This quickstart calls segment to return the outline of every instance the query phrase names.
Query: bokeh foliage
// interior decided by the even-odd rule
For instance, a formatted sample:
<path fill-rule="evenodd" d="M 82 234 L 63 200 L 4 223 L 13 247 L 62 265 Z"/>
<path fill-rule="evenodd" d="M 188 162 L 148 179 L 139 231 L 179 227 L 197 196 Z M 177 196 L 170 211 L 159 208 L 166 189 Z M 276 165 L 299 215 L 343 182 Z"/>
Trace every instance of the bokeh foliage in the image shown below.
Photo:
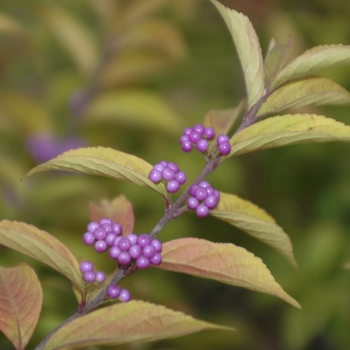
<path fill-rule="evenodd" d="M 134 204 L 136 233 L 148 232 L 163 213 L 163 203 L 157 195 L 147 189 L 103 178 L 62 173 L 45 173 L 21 182 L 21 177 L 36 164 L 27 147 L 27 139 L 39 132 L 49 132 L 57 141 L 77 136 L 92 146 L 106 146 L 137 155 L 152 164 L 162 159 L 173 160 L 193 179 L 203 167 L 205 161 L 197 154 L 184 155 L 179 149 L 178 138 L 184 126 L 200 122 L 209 108 L 232 108 L 244 94 L 243 78 L 230 36 L 215 8 L 206 0 L 131 0 L 24 1 L 3 1 L 0 5 L 0 218 L 25 221 L 53 234 L 62 241 L 79 257 L 89 257 L 102 269 L 112 273 L 109 259 L 87 250 L 80 241 L 89 220 L 89 202 L 124 194 Z M 213 185 L 226 192 L 234 192 L 266 209 L 291 237 L 300 271 L 294 270 L 279 254 L 229 225 L 212 218 L 200 219 L 188 214 L 168 225 L 160 235 L 161 240 L 192 236 L 219 242 L 231 242 L 244 247 L 261 257 L 283 288 L 303 306 L 302 312 L 275 298 L 193 277 L 157 270 L 139 272 L 121 283 L 132 291 L 133 298 L 159 303 L 203 319 L 236 327 L 236 333 L 201 333 L 169 341 L 139 345 L 140 349 L 186 349 L 194 346 L 204 349 L 348 349 L 350 345 L 350 272 L 343 267 L 350 258 L 349 230 L 350 184 L 349 144 L 338 143 L 293 146 L 245 155 L 226 162 L 210 178 Z M 262 47 L 266 49 L 271 36 L 283 41 L 289 33 L 293 38 L 293 55 L 299 54 L 305 49 L 319 44 L 350 43 L 348 24 L 350 5 L 340 0 L 330 1 L 230 1 L 223 2 L 228 6 L 242 11 L 251 19 L 261 38 Z M 25 261 L 37 272 L 43 287 L 43 312 L 29 349 L 52 329 L 75 311 L 75 301 L 68 282 L 49 267 L 0 246 L 0 265 L 8 267 Z M 349 124 L 348 107 L 310 107 L 305 112 L 322 114 Z M 350 67 L 330 71 L 327 76 L 350 89 Z M 0 345 L 5 347 L 9 342 L 0 334 Z"/>

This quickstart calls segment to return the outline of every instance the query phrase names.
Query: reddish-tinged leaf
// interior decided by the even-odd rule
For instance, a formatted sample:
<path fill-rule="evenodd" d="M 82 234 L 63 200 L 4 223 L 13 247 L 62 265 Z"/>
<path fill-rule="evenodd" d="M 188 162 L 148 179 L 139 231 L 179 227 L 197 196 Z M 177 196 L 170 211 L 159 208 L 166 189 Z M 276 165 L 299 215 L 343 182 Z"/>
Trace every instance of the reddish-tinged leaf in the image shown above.
<path fill-rule="evenodd" d="M 309 105 L 339 104 L 350 103 L 350 93 L 345 89 L 330 79 L 314 76 L 306 78 L 292 81 L 285 84 L 272 93 L 259 110 L 257 116 L 261 116 L 270 113 L 275 113 L 285 109 L 298 108 Z"/>
<path fill-rule="evenodd" d="M 33 226 L 25 223 L 5 220 L 0 222 L 0 240 L 1 244 L 38 260 L 50 266 L 68 278 L 82 294 L 84 290 L 84 285 L 81 273 L 79 269 L 79 263 L 73 254 L 68 248 L 52 235 Z"/>
<path fill-rule="evenodd" d="M 215 209 L 210 211 L 210 215 L 227 222 L 249 234 L 274 248 L 284 255 L 294 266 L 297 266 L 296 262 L 294 258 L 292 245 L 290 239 L 283 229 L 276 224 L 275 220 L 262 209 L 250 202 L 242 199 L 234 195 L 221 192 L 220 201 L 218 205 Z"/>
<path fill-rule="evenodd" d="M 141 301 L 131 301 L 127 303 L 120 303 L 100 309 L 79 318 L 67 324 L 56 332 L 46 345 L 44 350 L 49 350 L 65 348 L 76 348 L 97 345 L 115 345 L 134 342 L 140 342 L 153 341 L 181 336 L 203 330 L 234 330 L 231 328 L 217 325 L 198 320 L 179 312 L 168 309 L 163 306 L 156 305 Z"/>
<path fill-rule="evenodd" d="M 16 349 L 21 350 L 25 348 L 31 337 L 37 324 L 41 310 L 42 302 L 42 291 L 40 283 L 33 269 L 24 263 L 22 263 L 16 267 L 10 268 L 4 268 L 0 267 L 0 329 L 12 343 Z"/>
<path fill-rule="evenodd" d="M 103 218 L 108 218 L 115 222 L 120 224 L 123 228 L 123 235 L 133 232 L 134 224 L 134 217 L 133 208 L 131 202 L 127 200 L 124 195 L 120 195 L 113 200 L 111 202 L 105 199 L 101 200 L 100 206 L 93 204 L 95 203 L 90 202 L 90 217 L 91 221 L 98 221 Z"/>
<path fill-rule="evenodd" d="M 145 161 L 133 155 L 121 152 L 110 148 L 98 147 L 93 147 L 89 148 L 81 148 L 65 152 L 57 157 L 30 170 L 25 177 L 27 177 L 42 171 L 53 170 L 59 170 L 76 171 L 89 174 L 103 176 L 126 181 L 150 188 L 166 197 L 167 193 L 165 187 L 162 183 L 156 185 L 148 179 L 148 174 L 153 167 Z"/>
<path fill-rule="evenodd" d="M 271 273 L 261 259 L 244 249 L 229 243 L 213 243 L 202 239 L 192 238 L 183 238 L 167 242 L 163 245 L 163 249 L 162 253 L 163 261 L 159 268 L 172 271 L 184 273 L 199 277 L 211 279 L 224 283 L 249 289 L 269 294 L 280 298 L 294 306 L 300 308 L 298 302 L 288 295 L 275 280 Z"/>

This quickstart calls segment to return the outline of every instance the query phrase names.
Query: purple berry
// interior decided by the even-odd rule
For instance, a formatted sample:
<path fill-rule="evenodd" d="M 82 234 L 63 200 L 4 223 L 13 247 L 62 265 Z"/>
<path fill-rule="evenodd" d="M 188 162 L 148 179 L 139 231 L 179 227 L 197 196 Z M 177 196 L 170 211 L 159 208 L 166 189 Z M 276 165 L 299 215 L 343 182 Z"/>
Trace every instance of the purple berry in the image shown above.
<path fill-rule="evenodd" d="M 214 194 L 219 200 L 220 198 L 220 191 L 216 190 L 213 191 L 215 191 Z"/>
<path fill-rule="evenodd" d="M 218 136 L 217 139 L 217 143 L 220 144 L 224 142 L 229 142 L 229 138 L 226 134 L 222 134 Z"/>
<path fill-rule="evenodd" d="M 209 144 L 207 140 L 206 139 L 202 139 L 197 142 L 196 147 L 198 151 L 203 153 L 207 151 L 208 150 Z"/>
<path fill-rule="evenodd" d="M 208 215 L 209 213 L 209 208 L 204 204 L 200 204 L 196 209 L 196 213 L 198 217 L 204 217 Z"/>
<path fill-rule="evenodd" d="M 121 289 L 120 296 L 119 295 L 119 300 L 122 302 L 126 302 L 130 301 L 131 297 L 131 295 L 129 291 L 130 290 L 125 289 Z"/>
<path fill-rule="evenodd" d="M 99 227 L 94 231 L 94 235 L 97 241 L 98 240 L 104 240 L 106 238 L 107 234 L 105 230 L 100 226 L 101 227 Z"/>
<path fill-rule="evenodd" d="M 150 263 L 149 259 L 143 256 L 141 256 L 136 260 L 136 264 L 137 268 L 143 270 L 148 268 L 150 264 Z"/>
<path fill-rule="evenodd" d="M 130 263 L 131 261 L 131 257 L 129 253 L 125 251 L 122 251 L 118 256 L 117 260 L 120 265 L 126 265 Z"/>
<path fill-rule="evenodd" d="M 175 172 L 169 167 L 165 167 L 162 172 L 161 175 L 164 180 L 169 181 L 173 180 L 175 177 Z"/>
<path fill-rule="evenodd" d="M 128 251 L 130 249 L 131 245 L 130 240 L 124 237 L 122 238 L 121 238 L 118 244 L 118 248 L 122 251 Z"/>
<path fill-rule="evenodd" d="M 176 163 L 172 162 L 169 162 L 167 166 L 169 168 L 173 170 L 175 174 L 179 172 L 179 167 Z"/>
<path fill-rule="evenodd" d="M 153 183 L 157 183 L 161 181 L 162 177 L 162 175 L 161 171 L 157 170 L 158 169 L 153 168 L 150 172 L 148 176 L 149 180 L 153 182 Z"/>
<path fill-rule="evenodd" d="M 183 135 L 187 135 L 188 136 L 193 130 L 193 129 L 189 127 L 185 129 L 183 133 Z"/>
<path fill-rule="evenodd" d="M 168 164 L 168 162 L 167 162 L 163 160 L 158 163 L 164 167 L 166 167 Z"/>
<path fill-rule="evenodd" d="M 194 131 L 202 135 L 205 131 L 205 127 L 201 124 L 197 124 L 193 127 L 193 131 Z"/>
<path fill-rule="evenodd" d="M 105 241 L 106 242 L 108 246 L 112 246 L 117 236 L 113 233 L 110 233 L 106 236 Z"/>
<path fill-rule="evenodd" d="M 192 210 L 194 210 L 198 207 L 199 203 L 198 199 L 194 197 L 189 197 L 187 201 L 187 207 Z"/>
<path fill-rule="evenodd" d="M 112 228 L 112 232 L 118 236 L 122 234 L 122 227 L 121 225 L 117 223 L 113 223 Z"/>
<path fill-rule="evenodd" d="M 151 244 L 155 249 L 155 250 L 157 253 L 161 252 L 162 248 L 162 243 L 157 239 L 152 239 Z"/>
<path fill-rule="evenodd" d="M 115 299 L 119 297 L 121 293 L 121 288 L 117 285 L 110 285 L 107 289 L 107 294 L 110 298 Z"/>
<path fill-rule="evenodd" d="M 201 138 L 201 134 L 197 132 L 193 131 L 189 134 L 189 140 L 193 143 L 197 143 Z"/>
<path fill-rule="evenodd" d="M 95 238 L 94 234 L 90 232 L 85 232 L 83 236 L 83 240 L 84 244 L 89 245 L 90 245 L 94 244 L 95 240 Z"/>
<path fill-rule="evenodd" d="M 100 283 L 103 283 L 105 281 L 106 277 L 104 273 L 105 272 L 99 271 L 97 271 L 96 274 L 96 281 Z"/>
<path fill-rule="evenodd" d="M 126 238 L 130 241 L 131 245 L 133 245 L 137 244 L 137 242 L 138 236 L 134 233 L 130 233 L 128 234 L 127 234 L 125 238 Z"/>
<path fill-rule="evenodd" d="M 112 246 L 109 251 L 109 255 L 112 259 L 116 260 L 121 252 L 121 250 L 116 246 Z"/>
<path fill-rule="evenodd" d="M 200 201 L 202 201 L 206 199 L 208 195 L 206 189 L 201 187 L 198 187 L 196 191 L 195 192 L 195 198 L 196 198 Z"/>
<path fill-rule="evenodd" d="M 159 171 L 160 173 L 164 168 L 165 166 L 159 163 L 157 164 L 155 164 L 153 168 L 154 169 Z"/>
<path fill-rule="evenodd" d="M 231 151 L 231 146 L 229 142 L 223 142 L 219 144 L 219 152 L 223 155 L 228 155 Z"/>
<path fill-rule="evenodd" d="M 87 230 L 92 233 L 95 232 L 93 231 L 99 227 L 99 223 L 95 222 L 90 222 L 87 227 Z"/>
<path fill-rule="evenodd" d="M 118 246 L 119 242 L 123 237 L 121 236 L 117 236 L 114 241 L 113 244 L 113 246 Z"/>
<path fill-rule="evenodd" d="M 109 224 L 113 224 L 112 220 L 108 218 L 102 218 L 100 221 L 100 225 L 102 225 L 106 223 Z"/>
<path fill-rule="evenodd" d="M 215 136 L 215 132 L 213 128 L 209 127 L 206 127 L 204 133 L 206 137 L 208 140 L 212 140 Z"/>
<path fill-rule="evenodd" d="M 176 180 L 172 180 L 167 183 L 167 188 L 168 192 L 173 193 L 177 192 L 179 190 L 180 186 L 180 185 Z"/>
<path fill-rule="evenodd" d="M 85 260 L 81 262 L 79 266 L 81 272 L 84 273 L 89 271 L 93 271 L 94 270 L 94 266 L 93 263 L 87 260 Z"/>
<path fill-rule="evenodd" d="M 214 195 L 211 195 L 207 197 L 205 201 L 205 205 L 210 209 L 214 209 L 217 205 L 219 201 L 218 197 Z"/>
<path fill-rule="evenodd" d="M 183 141 L 188 141 L 189 139 L 190 138 L 186 135 L 182 135 L 180 138 L 180 143 L 185 142 Z"/>
<path fill-rule="evenodd" d="M 139 235 L 137 244 L 141 247 L 143 248 L 144 247 L 147 245 L 149 245 L 151 241 L 150 237 L 146 234 L 142 234 L 140 235 Z"/>
<path fill-rule="evenodd" d="M 181 142 L 181 149 L 185 152 L 190 152 L 192 149 L 193 148 L 192 143 L 189 139 L 188 141 L 185 141 Z"/>
<path fill-rule="evenodd" d="M 175 176 L 175 180 L 181 185 L 185 183 L 187 179 L 187 177 L 185 173 L 181 171 L 179 171 Z"/>
<path fill-rule="evenodd" d="M 157 266 L 161 264 L 162 260 L 162 257 L 160 253 L 155 253 L 155 255 L 150 259 L 150 263 L 153 265 Z"/>
<path fill-rule="evenodd" d="M 112 232 L 112 224 L 106 223 L 105 223 L 101 225 L 100 224 L 100 228 L 102 228 L 107 234 Z"/>
<path fill-rule="evenodd" d="M 210 186 L 209 186 L 205 188 L 207 192 L 208 196 L 211 195 L 215 195 L 215 191 L 214 188 L 213 188 Z"/>
<path fill-rule="evenodd" d="M 142 254 L 142 248 L 138 245 L 134 245 L 130 247 L 129 252 L 130 256 L 134 259 L 138 259 Z"/>
<path fill-rule="evenodd" d="M 99 240 L 95 242 L 95 251 L 99 253 L 102 253 L 106 251 L 108 246 L 106 242 L 103 240 Z"/>
<path fill-rule="evenodd" d="M 143 256 L 149 259 L 153 257 L 156 252 L 154 247 L 152 245 L 148 245 L 143 248 Z"/>
<path fill-rule="evenodd" d="M 193 185 L 192 187 L 191 185 L 190 192 L 189 191 L 190 195 L 195 196 L 195 193 L 198 187 L 199 189 L 199 186 L 197 185 Z"/>
<path fill-rule="evenodd" d="M 210 187 L 211 187 L 209 182 L 205 180 L 201 180 L 203 181 L 200 181 L 198 185 L 201 187 L 205 188 Z"/>
<path fill-rule="evenodd" d="M 96 275 L 94 271 L 88 271 L 84 273 L 83 277 L 86 282 L 91 283 L 95 282 L 96 278 Z"/>

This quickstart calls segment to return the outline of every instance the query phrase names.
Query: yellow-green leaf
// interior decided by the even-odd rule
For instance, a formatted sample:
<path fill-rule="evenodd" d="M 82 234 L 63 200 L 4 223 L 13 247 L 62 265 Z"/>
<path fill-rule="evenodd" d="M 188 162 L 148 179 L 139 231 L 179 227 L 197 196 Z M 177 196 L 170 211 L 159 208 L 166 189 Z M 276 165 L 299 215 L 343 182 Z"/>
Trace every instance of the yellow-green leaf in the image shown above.
<path fill-rule="evenodd" d="M 260 258 L 256 257 L 245 249 L 229 243 L 213 243 L 202 239 L 192 238 L 183 238 L 167 242 L 163 245 L 163 249 L 162 253 L 163 261 L 159 267 L 166 270 L 185 273 L 199 277 L 211 279 L 227 284 L 245 288 L 252 290 L 269 294 L 280 298 L 296 307 L 300 307 L 297 301 L 288 295 L 275 280 L 270 272 Z"/>
<path fill-rule="evenodd" d="M 0 222 L 0 244 L 36 259 L 58 271 L 70 280 L 78 289 L 82 294 L 84 290 L 84 285 L 81 273 L 79 269 L 79 263 L 73 254 L 68 248 L 52 235 L 31 225 L 21 222 L 4 220 Z"/>
<path fill-rule="evenodd" d="M 76 171 L 88 174 L 103 176 L 126 181 L 134 183 L 141 186 L 147 187 L 157 192 L 166 196 L 165 186 L 161 183 L 157 185 L 152 182 L 148 179 L 148 174 L 153 167 L 145 161 L 135 156 L 109 148 L 99 147 L 91 147 L 89 148 L 81 148 L 65 152 L 57 157 L 30 170 L 25 177 L 27 177 L 42 171 L 57 170 Z"/>
<path fill-rule="evenodd" d="M 114 121 L 119 123 L 123 123 L 137 127 L 150 127 L 176 135 L 184 129 L 184 122 L 171 106 L 158 94 L 147 90 L 137 90 L 128 89 L 111 92 L 107 92 L 94 99 L 86 111 L 86 115 L 87 121 Z"/>
<path fill-rule="evenodd" d="M 293 265 L 297 265 L 293 255 L 293 249 L 290 239 L 283 229 L 276 224 L 275 220 L 262 209 L 250 202 L 242 199 L 234 195 L 221 192 L 220 200 L 218 205 L 215 209 L 210 211 L 211 215 L 228 223 L 240 229 L 274 248 L 284 255 Z"/>
<path fill-rule="evenodd" d="M 17 350 L 21 350 L 25 348 L 31 337 L 37 324 L 41 310 L 42 304 L 42 291 L 40 283 L 33 269 L 24 263 L 22 263 L 16 267 L 10 268 L 0 268 L 0 329 L 12 343 Z"/>
<path fill-rule="evenodd" d="M 350 127 L 332 119 L 317 115 L 301 114 L 287 115 L 273 117 L 263 120 L 244 129 L 233 136 L 230 141 L 232 147 L 231 152 L 226 159 L 230 157 L 235 156 L 259 150 L 283 146 L 290 144 L 313 142 L 346 141 L 350 141 Z"/>
<path fill-rule="evenodd" d="M 211 0 L 212 2 L 218 9 L 224 19 L 233 39 L 243 71 L 248 99 L 248 108 L 251 109 L 256 104 L 263 94 L 264 90 L 264 71 L 263 62 L 259 40 L 250 20 L 244 15 L 232 9 L 227 8 L 216 0 Z"/>
<path fill-rule="evenodd" d="M 165 307 L 141 301 L 130 301 L 130 302 L 117 304 L 100 309 L 74 320 L 64 326 L 56 332 L 46 345 L 44 350 L 50 350 L 64 348 L 77 348 L 96 345 L 117 345 L 126 343 L 154 341 L 168 338 L 172 338 L 204 330 L 234 330 L 231 328 L 217 325 L 195 319 L 180 312 L 174 311 Z"/>
<path fill-rule="evenodd" d="M 327 78 L 313 76 L 306 78 L 291 81 L 285 84 L 273 92 L 259 110 L 256 116 L 260 116 L 271 113 L 275 113 L 285 109 L 294 108 L 298 108 L 309 105 L 337 104 L 348 103 L 350 102 L 350 93 L 332 80 Z"/>
<path fill-rule="evenodd" d="M 4 13 L 0 13 L 0 33 L 13 34 L 17 35 L 18 34 L 22 35 L 27 33 L 28 31 L 23 25 L 23 24 L 16 19 L 9 15 Z"/>
<path fill-rule="evenodd" d="M 277 74 L 275 78 L 271 84 L 271 88 L 275 88 L 290 80 L 299 78 L 315 74 L 325 70 L 339 66 L 345 65 L 350 63 L 350 45 L 337 45 L 323 45 L 311 48 L 296 58 Z"/>
<path fill-rule="evenodd" d="M 115 222 L 120 224 L 123 228 L 123 236 L 129 233 L 133 232 L 134 224 L 134 217 L 133 208 L 131 202 L 127 200 L 124 195 L 120 195 L 111 201 L 105 199 L 101 200 L 100 205 L 96 205 L 91 202 L 90 205 L 90 217 L 91 221 L 98 221 L 103 218 L 108 218 Z"/>

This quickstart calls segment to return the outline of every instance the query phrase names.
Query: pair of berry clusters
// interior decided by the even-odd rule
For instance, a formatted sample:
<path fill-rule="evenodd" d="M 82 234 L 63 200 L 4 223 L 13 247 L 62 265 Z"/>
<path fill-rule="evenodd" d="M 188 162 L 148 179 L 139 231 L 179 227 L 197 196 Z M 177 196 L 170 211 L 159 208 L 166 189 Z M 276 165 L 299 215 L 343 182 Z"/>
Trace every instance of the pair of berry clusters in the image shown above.
<path fill-rule="evenodd" d="M 167 182 L 167 188 L 168 192 L 173 193 L 177 192 L 182 184 L 186 183 L 187 177 L 184 172 L 180 171 L 179 167 L 175 162 L 171 162 L 162 161 L 156 164 L 155 164 L 153 168 L 150 172 L 148 177 L 152 182 L 157 183 L 163 180 Z"/>
<path fill-rule="evenodd" d="M 210 209 L 214 209 L 217 205 L 219 201 L 220 197 L 220 192 L 212 187 L 208 182 L 203 180 L 196 185 L 191 186 L 190 191 L 190 195 L 187 201 L 187 209 L 195 210 L 198 217 L 204 217 L 208 215 Z"/>
<path fill-rule="evenodd" d="M 209 141 L 215 139 L 215 132 L 213 128 L 209 127 L 205 127 L 201 124 L 197 124 L 192 128 L 189 127 L 184 130 L 183 134 L 180 139 L 181 149 L 185 152 L 190 152 L 193 148 L 194 145 L 198 151 L 204 153 L 208 150 L 209 146 Z M 226 134 L 222 134 L 217 137 L 218 150 L 221 155 L 228 155 L 231 151 L 231 146 L 229 142 L 229 138 Z"/>
<path fill-rule="evenodd" d="M 161 254 L 162 244 L 158 239 L 152 239 L 146 234 L 137 235 L 134 233 L 129 233 L 124 237 L 122 236 L 123 230 L 121 225 L 105 217 L 98 222 L 90 222 L 87 227 L 87 231 L 83 236 L 83 242 L 87 245 L 94 245 L 96 252 L 101 253 L 105 252 L 109 247 L 109 256 L 113 259 L 117 261 L 119 265 L 125 266 L 134 261 L 137 269 L 145 269 L 152 265 L 159 265 L 162 260 Z M 84 280 L 89 283 L 98 282 L 103 282 L 101 275 L 101 272 L 95 272 L 91 268 L 84 266 L 82 271 L 84 275 Z M 110 286 L 111 292 L 107 294 L 113 298 L 119 297 L 120 300 L 127 301 L 125 297 L 126 291 L 120 290 L 124 292 L 119 296 L 117 286 Z M 120 297 L 124 295 L 123 300 Z"/>

